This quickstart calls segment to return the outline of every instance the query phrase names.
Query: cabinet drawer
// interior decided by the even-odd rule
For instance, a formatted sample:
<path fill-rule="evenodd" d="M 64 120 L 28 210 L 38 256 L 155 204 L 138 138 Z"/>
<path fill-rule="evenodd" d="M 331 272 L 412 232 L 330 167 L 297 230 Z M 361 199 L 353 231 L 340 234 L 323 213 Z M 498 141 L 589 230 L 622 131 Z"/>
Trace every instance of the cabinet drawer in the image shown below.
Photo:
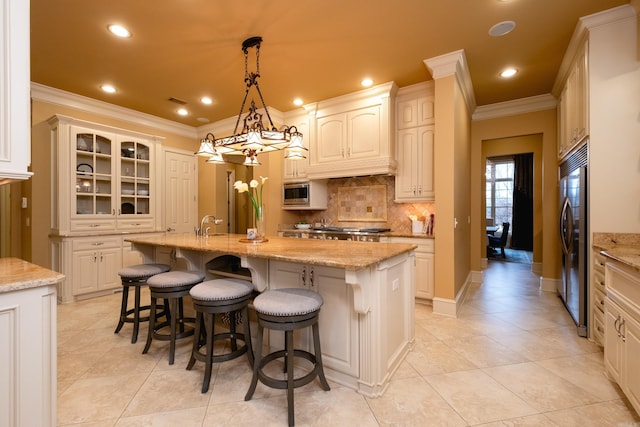
<path fill-rule="evenodd" d="M 397 243 L 412 244 L 417 245 L 416 251 L 419 252 L 434 253 L 434 239 L 427 238 L 423 238 L 415 237 L 417 238 L 405 237 L 390 237 L 388 241 L 391 243 Z"/>
<path fill-rule="evenodd" d="M 594 253 L 594 271 L 599 272 L 603 275 L 604 275 L 605 266 L 606 262 L 606 258 L 604 256 L 599 253 Z"/>
<path fill-rule="evenodd" d="M 605 293 L 596 288 L 594 290 L 594 298 L 593 307 L 599 310 L 603 313 L 604 313 L 604 305 Z"/>
<path fill-rule="evenodd" d="M 607 262 L 605 269 L 605 279 L 607 295 L 613 294 L 610 296 L 629 311 L 640 312 L 640 275 L 636 272 L 616 263 Z"/>
<path fill-rule="evenodd" d="M 606 293 L 605 284 L 604 272 L 601 272 L 594 270 L 593 275 L 593 281 L 594 289 L 598 290 L 604 294 Z"/>
<path fill-rule="evenodd" d="M 138 231 L 149 230 L 153 230 L 153 219 L 128 219 L 126 220 L 118 220 L 118 229 L 123 230 L 134 230 Z"/>
<path fill-rule="evenodd" d="M 600 345 L 604 345 L 604 313 L 597 309 L 593 309 L 593 318 L 594 322 L 593 331 L 593 338 L 596 343 Z"/>
<path fill-rule="evenodd" d="M 71 221 L 71 231 L 91 231 L 114 230 L 116 223 L 115 219 L 77 219 Z"/>
<path fill-rule="evenodd" d="M 77 240 L 73 240 L 73 250 L 75 251 L 96 249 L 117 248 L 121 248 L 121 239 L 118 237 L 106 237 L 104 238 L 96 238 Z"/>

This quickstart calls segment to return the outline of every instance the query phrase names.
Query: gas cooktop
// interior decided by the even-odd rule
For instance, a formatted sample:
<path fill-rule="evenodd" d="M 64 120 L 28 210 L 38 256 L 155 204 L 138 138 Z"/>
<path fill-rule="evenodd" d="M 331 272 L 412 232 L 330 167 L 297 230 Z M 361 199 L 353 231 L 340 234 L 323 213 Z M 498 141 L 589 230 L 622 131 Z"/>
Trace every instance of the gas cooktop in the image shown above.
<path fill-rule="evenodd" d="M 324 227 L 313 228 L 314 231 L 337 232 L 343 232 L 347 233 L 351 232 L 370 233 L 379 233 L 391 231 L 389 228 L 358 228 L 342 227 L 326 226 Z"/>

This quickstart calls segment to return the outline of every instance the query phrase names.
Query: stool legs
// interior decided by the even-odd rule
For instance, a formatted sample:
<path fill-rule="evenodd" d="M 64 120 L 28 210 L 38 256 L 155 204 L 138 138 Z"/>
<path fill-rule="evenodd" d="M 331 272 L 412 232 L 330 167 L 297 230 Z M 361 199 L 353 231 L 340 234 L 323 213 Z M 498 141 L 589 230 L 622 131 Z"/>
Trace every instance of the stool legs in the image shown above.
<path fill-rule="evenodd" d="M 144 310 L 149 310 L 151 306 L 141 306 L 141 286 L 139 281 L 133 282 L 123 282 L 123 291 L 120 315 L 118 323 L 114 333 L 119 333 L 125 322 L 133 323 L 133 330 L 131 342 L 133 344 L 137 342 L 140 322 L 146 321 L 150 318 L 140 316 L 140 312 Z M 129 288 L 134 287 L 134 306 L 132 309 L 128 309 L 128 304 Z M 133 314 L 133 318 L 127 317 Z"/>
<path fill-rule="evenodd" d="M 246 352 L 249 360 L 250 366 L 254 366 L 254 358 L 251 340 L 247 302 L 242 303 L 238 303 L 243 306 L 233 311 L 227 311 L 223 308 L 217 308 L 209 307 L 210 311 L 205 312 L 203 307 L 195 304 L 197 313 L 193 344 L 191 356 L 186 369 L 191 370 L 197 360 L 202 360 L 205 364 L 205 370 L 202 389 L 202 393 L 206 393 L 209 388 L 213 363 L 231 360 L 242 355 Z M 229 333 L 215 333 L 215 315 L 229 312 Z M 228 354 L 214 355 L 214 346 L 216 339 L 229 339 L 231 350 Z M 236 312 L 241 313 L 243 320 L 244 334 L 238 333 L 236 329 Z M 238 347 L 237 339 L 244 341 L 244 347 Z M 200 347 L 205 347 L 205 354 L 200 353 Z"/>
<path fill-rule="evenodd" d="M 281 389 L 287 388 L 288 420 L 290 426 L 294 426 L 294 389 L 310 382 L 317 376 L 324 391 L 329 391 L 330 387 L 325 377 L 323 369 L 319 333 L 318 319 L 317 314 L 290 323 L 264 320 L 269 317 L 258 313 L 258 334 L 256 356 L 253 367 L 253 374 L 249 389 L 245 397 L 245 401 L 250 400 L 255 392 L 258 380 L 270 387 Z M 265 325 L 270 329 L 281 330 L 285 332 L 285 349 L 262 356 L 263 337 Z M 314 354 L 303 350 L 294 349 L 293 331 L 307 326 L 312 326 Z M 287 380 L 280 380 L 270 377 L 263 372 L 262 368 L 277 358 L 284 358 L 284 369 L 287 375 Z M 299 378 L 295 378 L 294 371 L 294 357 L 300 357 L 310 361 L 314 366 L 311 372 Z"/>

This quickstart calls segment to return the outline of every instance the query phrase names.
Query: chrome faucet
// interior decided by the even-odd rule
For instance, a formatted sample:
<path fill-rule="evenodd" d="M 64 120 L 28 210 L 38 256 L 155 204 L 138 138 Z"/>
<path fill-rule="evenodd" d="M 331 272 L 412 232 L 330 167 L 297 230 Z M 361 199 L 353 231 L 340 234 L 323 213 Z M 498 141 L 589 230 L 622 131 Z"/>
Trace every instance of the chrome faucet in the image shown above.
<path fill-rule="evenodd" d="M 208 237 L 210 227 L 204 228 L 204 224 L 208 222 L 212 222 L 216 225 L 222 224 L 223 220 L 224 219 L 220 219 L 213 215 L 204 215 L 201 221 L 200 227 L 195 229 L 195 232 L 196 236 L 203 236 Z"/>

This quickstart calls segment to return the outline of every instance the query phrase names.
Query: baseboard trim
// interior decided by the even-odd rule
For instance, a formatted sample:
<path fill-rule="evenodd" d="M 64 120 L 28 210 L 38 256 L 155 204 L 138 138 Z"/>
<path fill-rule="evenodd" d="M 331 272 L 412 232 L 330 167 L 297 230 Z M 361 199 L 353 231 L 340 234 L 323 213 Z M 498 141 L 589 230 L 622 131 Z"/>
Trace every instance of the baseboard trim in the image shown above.
<path fill-rule="evenodd" d="M 481 283 L 482 278 L 480 273 L 480 282 L 475 281 L 479 276 L 472 271 L 468 275 L 463 286 L 453 300 L 444 298 L 436 297 L 433 298 L 433 313 L 456 318 L 458 317 L 458 313 L 462 310 L 463 303 L 470 284 L 473 283 Z"/>
<path fill-rule="evenodd" d="M 557 287 L 561 284 L 561 279 L 548 278 L 540 277 L 540 288 L 542 291 L 549 292 L 555 292 L 557 291 Z"/>

